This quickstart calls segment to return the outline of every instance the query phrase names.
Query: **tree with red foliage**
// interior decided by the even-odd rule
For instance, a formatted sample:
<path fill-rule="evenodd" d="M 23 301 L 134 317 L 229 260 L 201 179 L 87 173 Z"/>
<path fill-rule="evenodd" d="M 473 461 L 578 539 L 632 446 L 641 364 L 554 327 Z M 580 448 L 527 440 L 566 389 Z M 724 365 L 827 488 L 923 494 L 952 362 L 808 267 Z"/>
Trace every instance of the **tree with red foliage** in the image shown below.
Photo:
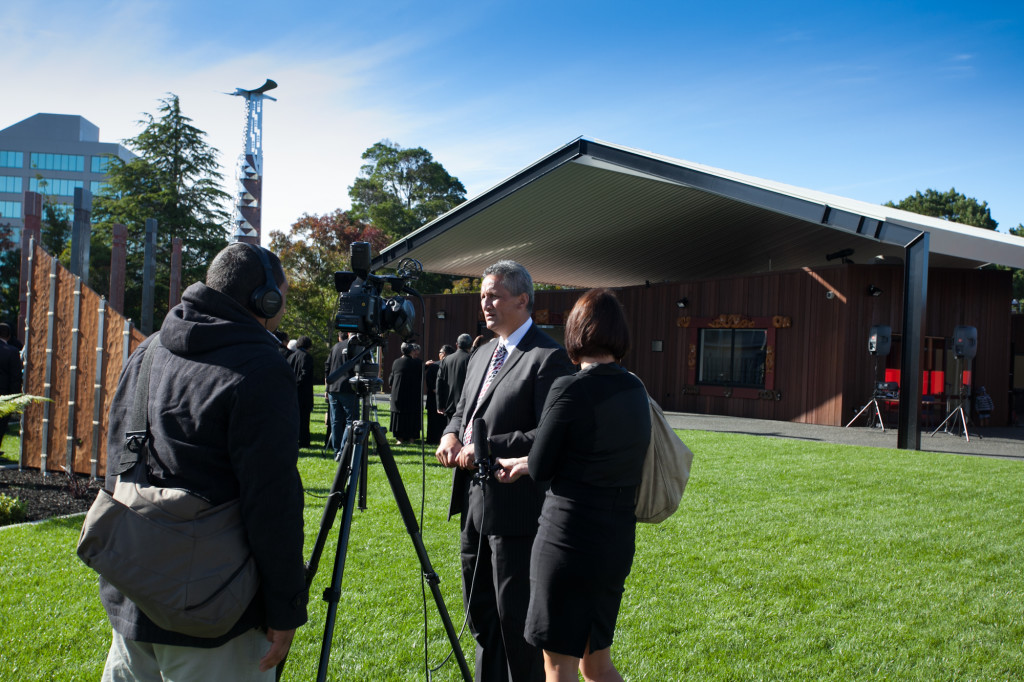
<path fill-rule="evenodd" d="M 370 242 L 374 256 L 390 243 L 390 238 L 378 228 L 354 219 L 345 211 L 339 209 L 325 215 L 303 215 L 292 225 L 288 234 L 277 231 L 270 232 L 270 247 L 280 258 L 289 279 L 286 310 L 281 326 L 292 338 L 304 335 L 314 340 L 314 357 L 322 360 L 328 349 L 338 340 L 334 327 L 334 316 L 337 298 L 334 282 L 334 271 L 350 270 L 350 245 L 358 241 Z"/>

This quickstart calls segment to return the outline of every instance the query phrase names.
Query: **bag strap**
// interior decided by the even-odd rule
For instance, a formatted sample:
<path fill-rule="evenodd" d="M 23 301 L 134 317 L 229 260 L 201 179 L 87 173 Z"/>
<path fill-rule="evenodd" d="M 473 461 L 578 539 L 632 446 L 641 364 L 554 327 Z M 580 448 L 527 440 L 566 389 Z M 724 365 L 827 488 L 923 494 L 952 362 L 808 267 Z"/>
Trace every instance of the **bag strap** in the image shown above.
<path fill-rule="evenodd" d="M 141 461 L 142 465 L 138 474 L 145 475 L 144 471 L 147 460 L 149 433 L 148 406 L 151 369 L 154 357 L 154 350 L 161 346 L 159 333 L 156 333 L 146 350 L 136 384 L 135 397 L 129 419 L 128 429 L 125 433 L 124 447 L 120 461 L 112 475 L 121 475 L 131 470 Z"/>

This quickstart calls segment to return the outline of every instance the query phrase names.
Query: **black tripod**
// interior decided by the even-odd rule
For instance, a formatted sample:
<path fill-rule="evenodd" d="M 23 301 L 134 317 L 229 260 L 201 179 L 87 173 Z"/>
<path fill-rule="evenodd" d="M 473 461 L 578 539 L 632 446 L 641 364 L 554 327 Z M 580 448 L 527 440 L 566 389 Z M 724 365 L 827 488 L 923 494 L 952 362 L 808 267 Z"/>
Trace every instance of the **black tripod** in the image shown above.
<path fill-rule="evenodd" d="M 963 368 L 964 360 L 958 356 L 955 365 L 955 376 L 959 388 L 957 404 L 948 412 L 946 417 L 932 433 L 932 437 L 942 428 L 945 433 L 964 437 L 967 443 L 970 439 L 967 414 L 964 408 L 966 402 L 969 410 L 969 389 L 963 382 Z M 957 432 L 962 428 L 962 434 Z M 982 438 L 977 433 L 975 437 Z"/>
<path fill-rule="evenodd" d="M 339 463 L 310 559 L 306 566 L 307 588 L 311 585 L 341 502 L 345 479 L 348 478 L 348 487 L 344 489 L 345 503 L 330 586 L 324 591 L 323 600 L 329 603 L 318 669 L 317 681 L 323 682 L 326 678 L 346 556 L 357 495 L 362 497 L 360 508 L 365 508 L 365 486 L 369 439 L 372 432 L 377 448 L 377 452 L 388 479 L 397 505 L 418 557 L 423 576 L 429 585 L 464 680 L 471 682 L 472 675 L 462 652 L 455 629 L 447 611 L 439 586 L 439 578 L 433 568 L 423 543 L 414 512 L 383 429 L 379 423 L 369 420 L 369 394 L 381 381 L 377 378 L 362 378 L 357 365 L 357 376 L 349 381 L 356 387 L 362 407 L 361 418 L 346 427 L 341 447 L 335 456 Z M 367 347 L 352 360 L 338 370 L 339 374 L 358 361 L 372 347 Z M 277 675 L 280 680 L 284 661 L 278 667 Z"/>
<path fill-rule="evenodd" d="M 874 374 L 875 380 L 872 385 L 872 397 L 870 401 L 865 404 L 845 426 L 848 428 L 863 414 L 873 407 L 873 412 L 868 413 L 867 427 L 873 426 L 872 421 L 877 418 L 878 425 L 884 433 L 885 426 L 878 400 L 879 397 L 886 397 L 884 392 L 880 390 L 877 380 L 877 357 L 874 364 Z"/>

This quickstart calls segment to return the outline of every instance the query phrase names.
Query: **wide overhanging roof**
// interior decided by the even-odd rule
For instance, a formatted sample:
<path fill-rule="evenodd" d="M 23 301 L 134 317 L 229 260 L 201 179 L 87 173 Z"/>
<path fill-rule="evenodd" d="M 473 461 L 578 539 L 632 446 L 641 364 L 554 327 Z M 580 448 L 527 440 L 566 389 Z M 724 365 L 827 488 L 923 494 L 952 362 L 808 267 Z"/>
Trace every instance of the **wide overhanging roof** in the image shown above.
<path fill-rule="evenodd" d="M 401 258 L 417 258 L 428 272 L 478 277 L 488 265 L 507 257 L 528 267 L 535 281 L 580 287 L 624 286 L 663 281 L 683 281 L 841 263 L 843 250 L 854 250 L 845 258 L 856 263 L 901 262 L 905 246 L 925 232 L 929 234 L 930 267 L 974 268 L 991 263 L 1024 268 L 1024 239 L 890 208 L 809 190 L 605 143 L 577 139 L 385 249 L 374 261 L 374 267 L 394 267 Z"/>

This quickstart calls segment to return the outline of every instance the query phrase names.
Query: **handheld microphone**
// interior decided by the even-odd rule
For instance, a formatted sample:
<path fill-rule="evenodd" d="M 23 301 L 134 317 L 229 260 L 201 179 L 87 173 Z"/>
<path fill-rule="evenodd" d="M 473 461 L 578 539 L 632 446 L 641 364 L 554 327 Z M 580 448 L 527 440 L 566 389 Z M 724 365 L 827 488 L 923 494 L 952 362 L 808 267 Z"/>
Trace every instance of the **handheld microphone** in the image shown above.
<path fill-rule="evenodd" d="M 472 440 L 474 448 L 474 462 L 476 466 L 476 471 L 474 478 L 481 480 L 487 480 L 491 477 L 496 465 L 491 461 L 486 433 L 486 425 L 482 418 L 473 419 L 473 435 Z"/>

